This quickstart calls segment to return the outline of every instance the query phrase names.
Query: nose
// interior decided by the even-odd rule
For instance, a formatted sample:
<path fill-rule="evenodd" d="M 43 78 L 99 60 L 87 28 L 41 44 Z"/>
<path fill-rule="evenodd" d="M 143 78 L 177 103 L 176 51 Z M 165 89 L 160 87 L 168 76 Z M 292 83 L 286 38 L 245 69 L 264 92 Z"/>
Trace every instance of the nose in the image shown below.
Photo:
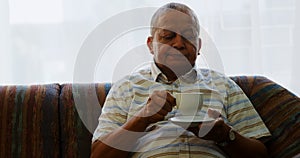
<path fill-rule="evenodd" d="M 179 49 L 179 50 L 184 48 L 185 47 L 184 40 L 182 36 L 178 34 L 177 33 L 174 39 L 173 38 L 173 42 L 172 46 L 177 49 Z"/>

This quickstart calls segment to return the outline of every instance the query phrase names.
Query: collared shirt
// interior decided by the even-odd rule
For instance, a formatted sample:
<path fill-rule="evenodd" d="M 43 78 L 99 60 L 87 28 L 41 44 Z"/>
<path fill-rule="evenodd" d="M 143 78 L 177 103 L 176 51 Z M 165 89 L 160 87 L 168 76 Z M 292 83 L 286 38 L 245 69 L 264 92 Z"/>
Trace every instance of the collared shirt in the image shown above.
<path fill-rule="evenodd" d="M 171 84 L 173 82 L 169 81 L 168 81 L 167 77 L 164 75 L 156 65 L 157 64 L 153 63 L 151 65 L 151 75 L 154 80 L 154 81 L 167 84 Z M 180 75 L 178 80 L 183 80 L 187 82 L 191 82 L 190 83 L 195 81 L 197 76 L 197 72 L 195 67 L 193 67 L 189 72 L 182 76 L 181 77 Z"/>
<path fill-rule="evenodd" d="M 150 94 L 156 90 L 166 90 L 172 93 L 181 92 L 199 92 L 203 93 L 203 107 L 197 113 L 200 115 L 207 115 L 208 108 L 216 109 L 220 112 L 225 122 L 231 126 L 240 134 L 246 137 L 258 138 L 271 135 L 265 125 L 249 100 L 240 88 L 232 80 L 217 72 L 206 69 L 198 69 L 194 68 L 189 72 L 173 82 L 168 82 L 166 77 L 153 62 L 149 68 L 141 70 L 134 74 L 126 77 L 114 84 L 108 95 L 101 114 L 99 118 L 99 124 L 94 133 L 93 138 L 93 143 L 96 139 L 100 139 L 113 131 L 118 129 L 147 104 Z M 137 142 L 125 142 L 125 145 L 121 143 L 107 144 L 122 150 L 131 150 L 133 157 L 158 157 L 162 156 L 171 157 L 227 157 L 225 153 L 212 141 L 201 139 L 185 129 L 170 122 L 169 119 L 179 113 L 175 108 L 165 117 L 165 120 L 156 123 L 149 126 L 144 134 L 127 131 L 128 136 L 137 135 L 140 137 Z M 135 148 L 126 149 L 126 143 L 131 143 L 135 144 Z"/>

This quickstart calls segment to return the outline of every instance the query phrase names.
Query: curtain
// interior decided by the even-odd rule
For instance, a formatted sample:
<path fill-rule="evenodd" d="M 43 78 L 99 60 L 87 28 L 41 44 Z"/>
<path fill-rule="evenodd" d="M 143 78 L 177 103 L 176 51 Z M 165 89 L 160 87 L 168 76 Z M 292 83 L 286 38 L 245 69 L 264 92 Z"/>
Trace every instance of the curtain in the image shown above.
<path fill-rule="evenodd" d="M 147 50 L 146 39 L 149 34 L 149 27 L 145 25 L 150 19 L 152 14 L 156 8 L 170 1 L 148 0 L 136 0 L 128 1 L 106 0 L 100 1 L 94 0 L 0 0 L 0 7 L 0 84 L 27 84 L 50 83 L 56 82 L 60 83 L 77 82 L 75 73 L 79 76 L 85 76 L 85 72 L 90 71 L 88 79 L 81 79 L 80 82 L 113 82 L 130 73 L 148 64 L 152 57 Z M 299 96 L 300 92 L 300 85 L 298 81 L 300 74 L 298 70 L 300 28 L 299 24 L 300 8 L 299 2 L 294 0 L 209 0 L 175 0 L 189 6 L 197 13 L 201 26 L 201 37 L 204 43 L 197 63 L 199 67 L 207 67 L 223 72 L 227 75 L 260 75 L 265 76 L 282 85 Z M 91 48 L 95 48 L 94 52 L 99 54 L 90 54 Z M 93 42 L 86 45 L 89 40 Z"/>

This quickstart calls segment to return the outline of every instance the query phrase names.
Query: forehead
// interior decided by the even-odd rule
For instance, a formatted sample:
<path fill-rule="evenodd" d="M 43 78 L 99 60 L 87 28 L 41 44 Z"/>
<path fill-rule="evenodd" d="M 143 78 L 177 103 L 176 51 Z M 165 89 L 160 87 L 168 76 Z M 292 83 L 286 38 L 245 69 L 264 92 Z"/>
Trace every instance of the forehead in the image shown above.
<path fill-rule="evenodd" d="M 163 12 L 160 17 L 158 17 L 156 24 L 153 26 L 159 29 L 161 29 L 173 31 L 175 32 L 188 29 L 196 30 L 197 29 L 195 20 L 194 20 L 192 16 L 182 12 L 175 10 L 171 10 Z"/>

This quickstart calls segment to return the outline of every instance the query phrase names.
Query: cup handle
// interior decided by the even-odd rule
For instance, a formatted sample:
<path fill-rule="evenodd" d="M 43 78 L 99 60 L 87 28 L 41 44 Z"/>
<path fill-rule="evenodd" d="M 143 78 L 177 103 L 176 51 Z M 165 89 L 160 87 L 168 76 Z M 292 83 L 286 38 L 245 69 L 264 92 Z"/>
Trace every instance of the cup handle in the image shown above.
<path fill-rule="evenodd" d="M 174 92 L 170 92 L 170 95 L 174 98 L 176 99 L 176 94 L 178 93 Z M 172 108 L 177 109 L 178 109 L 178 105 L 177 104 Z"/>

